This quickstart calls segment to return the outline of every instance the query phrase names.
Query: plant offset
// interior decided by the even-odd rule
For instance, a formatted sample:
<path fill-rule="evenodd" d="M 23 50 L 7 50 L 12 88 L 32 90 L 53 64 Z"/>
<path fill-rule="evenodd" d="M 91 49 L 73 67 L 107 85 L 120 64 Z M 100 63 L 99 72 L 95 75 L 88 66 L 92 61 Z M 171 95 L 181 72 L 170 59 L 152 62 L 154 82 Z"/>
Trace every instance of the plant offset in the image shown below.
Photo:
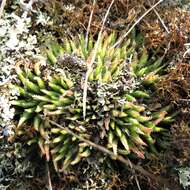
<path fill-rule="evenodd" d="M 84 82 L 89 62 L 94 52 L 96 41 L 90 37 L 86 40 L 83 34 L 74 39 L 65 39 L 63 46 L 54 43 L 46 50 L 47 56 L 47 63 L 46 67 L 39 62 L 32 64 L 19 63 L 16 67 L 16 71 L 18 80 L 12 84 L 12 88 L 16 88 L 19 93 L 18 99 L 10 102 L 16 110 L 15 118 L 18 122 L 16 130 L 16 136 L 23 136 L 29 146 L 34 143 L 39 144 L 41 155 L 44 155 L 47 161 L 53 161 L 56 171 L 62 171 L 90 156 L 96 156 L 91 146 L 68 133 L 64 128 L 68 128 L 78 135 L 93 142 L 95 141 L 111 150 L 116 155 L 122 155 L 126 157 L 133 155 L 138 158 L 144 159 L 147 153 L 157 153 L 156 148 L 157 138 L 161 137 L 163 133 L 167 132 L 167 123 L 173 121 L 172 116 L 168 115 L 169 106 L 154 110 L 149 110 L 147 103 L 153 92 L 154 86 L 159 80 L 160 75 L 163 71 L 165 66 L 162 62 L 162 58 L 151 57 L 143 47 L 137 55 L 136 44 L 134 37 L 122 43 L 119 47 L 113 48 L 118 36 L 114 33 L 108 34 L 104 33 L 101 39 L 88 81 L 86 104 L 86 115 L 84 119 L 83 114 L 83 94 Z M 53 124 L 52 121 L 64 127 L 60 128 Z M 153 135 L 158 132 L 160 135 Z"/>

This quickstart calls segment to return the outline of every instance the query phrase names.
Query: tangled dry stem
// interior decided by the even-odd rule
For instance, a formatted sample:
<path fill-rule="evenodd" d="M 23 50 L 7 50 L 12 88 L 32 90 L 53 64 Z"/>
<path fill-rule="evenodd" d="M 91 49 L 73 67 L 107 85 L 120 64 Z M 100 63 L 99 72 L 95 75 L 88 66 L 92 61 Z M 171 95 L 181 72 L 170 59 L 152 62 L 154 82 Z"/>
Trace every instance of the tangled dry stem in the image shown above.
<path fill-rule="evenodd" d="M 157 84 L 157 87 L 158 93 L 162 95 L 162 97 L 163 97 L 169 101 L 171 101 L 180 105 L 180 103 L 184 102 L 188 103 L 190 95 L 190 65 L 185 63 L 180 63 L 182 64 L 178 64 L 173 68 L 172 68 L 168 74 L 162 77 L 161 81 Z"/>

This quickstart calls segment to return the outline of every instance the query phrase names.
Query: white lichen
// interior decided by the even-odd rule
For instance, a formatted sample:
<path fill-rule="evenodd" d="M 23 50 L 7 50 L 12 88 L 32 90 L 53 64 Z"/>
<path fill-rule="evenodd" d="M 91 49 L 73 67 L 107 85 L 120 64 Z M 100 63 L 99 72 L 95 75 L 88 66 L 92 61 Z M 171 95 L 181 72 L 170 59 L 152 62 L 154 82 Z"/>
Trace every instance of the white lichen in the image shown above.
<path fill-rule="evenodd" d="M 14 134 L 14 130 L 13 130 L 15 126 L 14 125 L 12 121 L 13 118 L 15 114 L 15 112 L 14 108 L 11 108 L 10 102 L 9 98 L 5 95 L 2 95 L 1 93 L 0 100 L 0 130 L 1 136 L 9 136 Z"/>
<path fill-rule="evenodd" d="M 178 171 L 178 172 L 180 183 L 183 187 L 185 189 L 189 189 L 190 185 L 190 168 L 188 167 L 184 167 L 186 168 L 181 168 L 177 169 Z"/>
<path fill-rule="evenodd" d="M 8 88 L 10 82 L 15 78 L 14 73 L 14 69 L 16 64 L 21 60 L 26 61 L 30 59 L 38 61 L 45 62 L 40 56 L 40 51 L 38 39 L 38 35 L 45 34 L 45 32 L 41 30 L 33 33 L 29 32 L 34 29 L 32 28 L 33 24 L 37 25 L 40 24 L 44 26 L 50 23 L 50 18 L 44 13 L 40 12 L 40 10 L 34 10 L 33 5 L 36 0 L 25 1 L 23 0 L 15 0 L 11 8 L 15 10 L 11 14 L 6 12 L 5 9 L 4 17 L 0 19 L 0 137 L 9 136 L 15 133 L 14 132 L 15 126 L 13 122 L 13 118 L 15 114 L 15 110 L 11 107 L 10 102 L 13 99 L 17 99 L 19 94 L 16 90 Z M 31 14 L 27 13 L 33 13 L 38 16 L 32 19 Z M 15 11 L 19 9 L 19 12 Z"/>

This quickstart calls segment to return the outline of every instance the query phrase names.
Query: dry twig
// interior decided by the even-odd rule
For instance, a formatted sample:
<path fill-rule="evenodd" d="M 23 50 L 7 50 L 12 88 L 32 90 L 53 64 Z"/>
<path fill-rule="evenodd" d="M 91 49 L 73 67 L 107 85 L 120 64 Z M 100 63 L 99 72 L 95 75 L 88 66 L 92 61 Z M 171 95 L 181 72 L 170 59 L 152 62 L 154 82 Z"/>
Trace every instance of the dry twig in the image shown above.
<path fill-rule="evenodd" d="M 129 159 L 125 159 L 124 157 L 120 155 L 116 155 L 111 151 L 106 148 L 105 147 L 95 143 L 87 139 L 86 139 L 75 133 L 71 130 L 68 128 L 64 127 L 57 123 L 51 120 L 48 120 L 50 123 L 64 130 L 69 134 L 86 143 L 90 146 L 100 151 L 121 162 L 125 165 L 126 165 L 128 169 L 130 168 L 135 170 L 135 171 L 139 172 L 148 178 L 154 181 L 154 182 L 158 182 L 166 187 L 170 187 L 170 183 L 169 185 L 168 181 L 161 177 L 157 177 L 147 171 L 142 167 L 141 166 L 132 164 L 130 160 Z M 47 119 L 46 117 L 45 119 Z"/>
<path fill-rule="evenodd" d="M 154 12 L 157 16 L 160 21 L 160 22 L 163 26 L 167 33 L 169 34 L 170 32 L 168 28 L 165 24 L 163 20 L 155 8 L 153 10 Z M 149 0 L 149 4 L 152 6 L 150 2 Z"/>
<path fill-rule="evenodd" d="M 113 45 L 113 49 L 114 48 L 120 44 L 130 33 L 139 22 L 151 11 L 162 2 L 165 0 L 160 0 L 149 9 L 140 17 L 139 16 L 139 20 L 138 18 L 137 20 L 130 28 L 127 32 L 127 33 L 120 37 L 117 42 Z"/>
<path fill-rule="evenodd" d="M 51 180 L 49 168 L 49 164 L 46 160 L 46 166 L 47 174 L 48 186 L 48 190 L 53 190 Z"/>

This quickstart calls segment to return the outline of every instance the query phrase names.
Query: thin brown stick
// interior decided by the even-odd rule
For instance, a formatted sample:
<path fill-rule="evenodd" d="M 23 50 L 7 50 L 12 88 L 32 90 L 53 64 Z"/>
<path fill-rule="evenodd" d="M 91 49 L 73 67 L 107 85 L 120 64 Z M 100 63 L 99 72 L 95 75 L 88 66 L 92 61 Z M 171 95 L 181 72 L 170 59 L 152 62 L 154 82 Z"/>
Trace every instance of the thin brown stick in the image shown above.
<path fill-rule="evenodd" d="M 162 2 L 165 0 L 160 0 L 149 9 L 140 17 L 139 16 L 139 20 L 138 18 L 137 20 L 130 28 L 127 32 L 127 33 L 123 35 L 123 36 L 119 38 L 117 42 L 113 45 L 113 49 L 114 48 L 120 44 L 130 33 L 139 22 L 150 12 L 157 6 Z"/>
<path fill-rule="evenodd" d="M 89 140 L 84 138 L 79 135 L 75 133 L 71 130 L 68 128 L 64 127 L 57 123 L 53 121 L 48 119 L 48 121 L 53 125 L 54 125 L 64 130 L 69 134 L 88 144 L 90 146 L 100 151 L 121 162 L 125 165 L 126 165 L 128 169 L 133 169 L 138 172 L 142 174 L 146 177 L 154 181 L 155 182 L 159 183 L 161 185 L 170 189 L 171 187 L 171 186 L 168 181 L 168 180 L 161 177 L 155 176 L 149 172 L 147 171 L 142 167 L 138 165 L 134 165 L 129 159 L 125 159 L 123 156 L 117 155 L 116 155 L 111 151 L 104 147 Z M 40 116 L 44 119 L 47 119 L 43 116 Z"/>
<path fill-rule="evenodd" d="M 0 19 L 3 15 L 4 9 L 6 4 L 6 0 L 2 0 L 0 7 Z"/>
<path fill-rule="evenodd" d="M 111 151 L 104 147 L 100 145 L 96 144 L 93 142 L 87 139 L 86 139 L 75 133 L 71 130 L 68 128 L 64 127 L 57 123 L 51 120 L 48 120 L 50 123 L 64 130 L 69 134 L 77 138 L 81 141 L 85 142 L 86 143 L 90 146 L 104 153 L 109 155 L 109 156 L 114 158 L 126 165 L 127 167 L 135 170 L 139 172 L 145 176 L 155 181 L 158 179 L 153 175 L 144 169 L 140 166 L 136 165 L 133 165 L 130 160 L 126 159 L 123 157 L 119 155 L 116 155 Z"/>

